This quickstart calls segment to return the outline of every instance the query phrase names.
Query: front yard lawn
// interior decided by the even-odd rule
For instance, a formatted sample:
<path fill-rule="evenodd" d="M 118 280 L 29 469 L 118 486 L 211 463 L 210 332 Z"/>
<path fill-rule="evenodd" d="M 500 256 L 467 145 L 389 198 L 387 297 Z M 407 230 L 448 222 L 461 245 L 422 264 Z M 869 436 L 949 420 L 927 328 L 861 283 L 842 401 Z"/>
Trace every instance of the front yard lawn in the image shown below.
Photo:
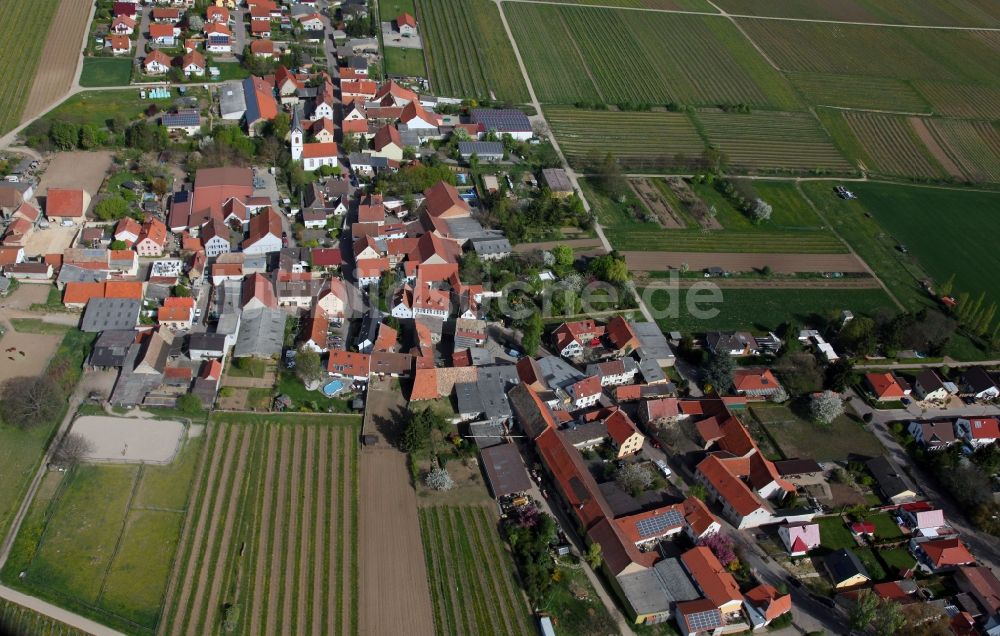
<path fill-rule="evenodd" d="M 888 512 L 881 512 L 866 519 L 875 525 L 876 535 L 877 539 L 889 539 L 902 537 L 903 534 L 896 522 Z"/>
<path fill-rule="evenodd" d="M 893 575 L 912 568 L 916 565 L 916 561 L 906 548 L 895 548 L 893 549 L 880 550 L 880 555 Z"/>
<path fill-rule="evenodd" d="M 844 521 L 841 517 L 836 516 L 817 518 L 816 523 L 820 526 L 821 544 L 823 547 L 833 551 L 843 548 L 855 549 L 856 545 L 854 539 Z"/>

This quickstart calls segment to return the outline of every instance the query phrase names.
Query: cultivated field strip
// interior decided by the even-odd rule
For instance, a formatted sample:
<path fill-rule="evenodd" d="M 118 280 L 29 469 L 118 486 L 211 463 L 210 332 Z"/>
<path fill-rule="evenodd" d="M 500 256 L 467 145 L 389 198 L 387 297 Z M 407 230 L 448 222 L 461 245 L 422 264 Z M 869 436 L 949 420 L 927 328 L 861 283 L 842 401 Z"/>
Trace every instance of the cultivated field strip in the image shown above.
<path fill-rule="evenodd" d="M 699 158 L 706 146 L 688 115 L 681 113 L 655 112 L 643 113 L 581 110 L 569 107 L 552 106 L 545 109 L 546 118 L 569 161 L 574 167 L 586 169 L 610 152 L 623 166 L 638 172 L 649 170 L 654 171 L 675 163 L 679 155 L 686 158 Z"/>
<path fill-rule="evenodd" d="M 589 75 L 587 67 L 564 22 L 560 17 L 560 8 L 549 5 L 510 2 L 502 5 L 539 100 L 546 103 L 598 102 L 602 99 Z"/>
<path fill-rule="evenodd" d="M 803 113 L 756 112 L 748 114 L 734 114 L 718 112 L 699 112 L 695 115 L 709 141 L 725 154 L 730 166 L 742 170 L 776 172 L 849 172 L 852 166 L 834 144 L 812 115 Z"/>
<path fill-rule="evenodd" d="M 946 176 L 945 170 L 931 155 L 919 138 L 908 120 L 904 117 L 874 113 L 850 111 L 842 114 L 867 156 L 866 165 L 871 171 L 889 175 L 931 178 L 941 178 Z"/>
<path fill-rule="evenodd" d="M 993 62 L 997 53 L 988 34 L 972 31 L 948 31 L 925 29 L 896 29 L 874 26 L 778 21 L 763 19 L 738 19 L 739 24 L 753 41 L 783 70 L 804 72 L 995 85 L 1000 81 L 1000 67 Z"/>
<path fill-rule="evenodd" d="M 897 112 L 930 114 L 932 107 L 908 81 L 889 78 L 790 72 L 786 74 L 792 83 L 803 95 L 808 103 L 812 104 L 846 108 L 881 110 Z"/>
<path fill-rule="evenodd" d="M 0 134 L 6 133 L 20 122 L 24 107 L 32 88 L 38 63 L 47 39 L 47 35 L 54 16 L 61 0 L 3 0 L 3 19 L 0 23 L 0 77 L 4 77 L 4 87 L 0 94 Z M 79 39 L 73 47 L 80 44 Z"/>
<path fill-rule="evenodd" d="M 354 426 L 322 424 L 322 418 L 312 418 L 291 423 L 253 425 L 213 424 L 212 449 L 201 471 L 206 474 L 198 505 L 191 508 L 199 518 L 186 529 L 195 534 L 178 560 L 176 602 L 168 602 L 168 612 L 161 624 L 160 634 L 281 633 L 337 635 L 357 634 L 357 601 L 354 586 L 357 565 L 355 500 L 357 443 Z"/>
<path fill-rule="evenodd" d="M 937 0 L 933 2 L 915 2 L 911 0 L 838 0 L 834 2 L 795 1 L 785 0 L 715 0 L 717 5 L 729 13 L 751 15 L 843 21 L 872 22 L 895 24 L 988 27 L 1000 26 L 1000 9 L 993 0 Z"/>
<path fill-rule="evenodd" d="M 22 116 L 22 122 L 34 117 L 62 98 L 71 88 L 75 76 L 80 54 L 80 48 L 92 4 L 92 0 L 62 0 L 52 20 Z"/>
<path fill-rule="evenodd" d="M 930 103 L 938 114 L 953 117 L 975 118 L 995 120 L 1000 118 L 1000 86 L 990 86 L 959 84 L 936 82 L 915 81 L 913 85 Z"/>
<path fill-rule="evenodd" d="M 424 551 L 432 597 L 436 635 L 469 635 L 486 633 L 513 636 L 532 632 L 526 600 L 513 578 L 512 560 L 501 540 L 490 513 L 483 506 L 433 506 L 420 509 L 420 524 L 424 542 Z"/>
<path fill-rule="evenodd" d="M 602 102 L 612 104 L 639 104 L 660 105 L 671 103 L 695 105 L 746 104 L 788 110 L 802 107 L 789 83 L 760 56 L 729 21 L 701 16 L 650 13 L 577 5 L 559 6 L 509 2 L 504 7 L 539 99 L 548 103 Z"/>
<path fill-rule="evenodd" d="M 486 98 L 522 103 L 528 102 L 527 88 L 514 58 L 512 47 L 501 25 L 497 6 L 488 0 L 420 0 L 418 4 L 421 26 L 426 43 L 425 50 L 434 92 L 441 95 Z"/>
<path fill-rule="evenodd" d="M 825 254 L 840 254 L 848 252 L 846 246 L 831 233 L 806 231 L 781 233 L 777 232 L 704 231 L 698 230 L 671 230 L 655 234 L 648 231 L 622 228 L 605 228 L 605 234 L 612 246 L 619 250 L 638 250 L 654 252 L 717 252 L 750 253 Z"/>
<path fill-rule="evenodd" d="M 966 179 L 975 182 L 1000 182 L 1000 133 L 994 125 L 984 122 L 972 122 L 963 120 L 927 119 L 926 123 L 935 141 L 951 160 L 958 165 Z"/>
<path fill-rule="evenodd" d="M 85 636 L 87 632 L 75 629 L 60 622 L 4 599 L 0 599 L 0 633 L 18 635 L 43 636 Z"/>

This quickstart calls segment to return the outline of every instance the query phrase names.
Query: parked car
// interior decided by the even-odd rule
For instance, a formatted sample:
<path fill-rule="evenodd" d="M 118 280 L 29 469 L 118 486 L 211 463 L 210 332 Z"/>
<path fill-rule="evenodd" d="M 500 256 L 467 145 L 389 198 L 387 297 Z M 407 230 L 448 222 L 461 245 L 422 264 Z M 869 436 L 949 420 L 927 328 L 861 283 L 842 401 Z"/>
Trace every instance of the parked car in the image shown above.
<path fill-rule="evenodd" d="M 655 464 L 664 475 L 664 476 L 669 478 L 672 474 L 671 470 L 668 466 L 665 460 L 660 459 L 655 461 Z"/>

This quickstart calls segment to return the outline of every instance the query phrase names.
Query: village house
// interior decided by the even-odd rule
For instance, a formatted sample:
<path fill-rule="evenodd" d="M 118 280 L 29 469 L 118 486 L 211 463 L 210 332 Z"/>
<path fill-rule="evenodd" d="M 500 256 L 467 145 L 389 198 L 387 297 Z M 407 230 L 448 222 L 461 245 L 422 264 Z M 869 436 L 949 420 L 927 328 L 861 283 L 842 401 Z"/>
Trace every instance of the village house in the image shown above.
<path fill-rule="evenodd" d="M 143 62 L 143 69 L 146 75 L 162 75 L 168 73 L 171 67 L 171 59 L 164 53 L 158 50 L 154 50 L 146 56 Z"/>
<path fill-rule="evenodd" d="M 934 369 L 928 368 L 920 372 L 916 377 L 913 386 L 913 393 L 920 401 L 945 401 L 949 396 L 949 392 L 944 383 L 938 374 Z"/>
<path fill-rule="evenodd" d="M 819 547 L 821 542 L 820 537 L 820 526 L 815 523 L 803 522 L 779 526 L 778 534 L 790 555 L 794 557 L 803 556 L 810 551 Z"/>
<path fill-rule="evenodd" d="M 972 417 L 970 418 L 960 418 L 955 421 L 955 430 L 957 435 L 973 448 L 977 448 L 995 443 L 1000 437 L 1000 419 L 993 417 Z"/>
<path fill-rule="evenodd" d="M 734 393 L 752 399 L 768 399 L 782 391 L 782 387 L 770 369 L 761 367 L 762 368 L 738 368 L 733 373 L 732 385 Z"/>
<path fill-rule="evenodd" d="M 865 383 L 876 401 L 882 402 L 889 401 L 897 401 L 908 395 L 911 389 L 905 381 L 890 372 L 884 373 L 870 373 L 865 375 Z"/>
<path fill-rule="evenodd" d="M 157 320 L 160 325 L 175 330 L 187 330 L 191 328 L 194 316 L 194 299 L 190 297 L 169 297 L 164 300 L 162 307 L 157 311 Z"/>
<path fill-rule="evenodd" d="M 909 423 L 907 430 L 917 443 L 922 444 L 928 451 L 935 451 L 944 449 L 960 441 L 956 435 L 954 422 L 950 420 L 943 421 L 913 421 Z"/>

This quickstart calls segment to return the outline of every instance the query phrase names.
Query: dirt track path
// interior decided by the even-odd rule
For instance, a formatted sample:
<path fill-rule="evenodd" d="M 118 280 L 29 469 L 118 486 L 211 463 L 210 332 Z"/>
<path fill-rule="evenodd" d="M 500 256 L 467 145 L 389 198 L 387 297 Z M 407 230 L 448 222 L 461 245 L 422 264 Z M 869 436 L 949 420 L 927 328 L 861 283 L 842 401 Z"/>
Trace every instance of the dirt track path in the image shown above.
<path fill-rule="evenodd" d="M 228 433 L 225 443 L 226 448 L 225 457 L 221 464 L 223 483 L 230 466 L 235 449 L 238 431 L 235 427 L 221 428 L 217 434 L 218 439 L 207 481 L 207 489 L 203 498 L 192 548 L 189 554 L 184 580 L 180 586 L 181 596 L 177 606 L 177 614 L 170 633 L 174 636 L 179 636 L 184 628 L 184 619 L 191 613 L 189 604 L 194 586 L 193 581 L 201 555 L 203 545 L 205 541 L 206 525 L 210 518 L 209 510 L 213 501 L 213 497 L 217 498 L 219 492 L 211 487 L 217 483 L 217 470 L 220 466 L 220 453 L 223 446 L 221 441 L 227 429 Z"/>
<path fill-rule="evenodd" d="M 196 516 L 193 507 L 197 503 L 196 499 L 206 482 L 206 477 L 218 464 L 218 443 L 221 437 L 221 429 L 216 428 L 211 431 L 211 438 L 206 440 L 200 457 L 195 481 L 186 508 L 185 519 L 172 570 L 165 596 L 165 601 L 157 631 L 162 634 L 170 618 L 169 614 L 172 602 L 178 590 L 181 572 L 180 567 L 182 559 L 192 538 L 192 526 L 196 521 L 200 522 L 202 517 Z M 206 470 L 210 450 L 213 452 L 211 470 Z"/>
<path fill-rule="evenodd" d="M 293 621 L 297 618 L 293 606 L 293 601 L 296 595 L 296 566 L 297 542 L 300 538 L 298 532 L 302 507 L 302 503 L 300 499 L 300 482 L 302 474 L 303 427 L 296 426 L 294 434 L 293 458 L 291 472 L 291 489 L 289 499 L 289 526 L 285 550 L 284 594 L 282 612 L 282 623 L 285 628 L 295 632 L 297 626 Z"/>
<path fill-rule="evenodd" d="M 312 633 L 316 636 L 323 636 L 323 587 L 325 567 L 325 549 L 326 523 L 328 511 L 326 504 L 327 490 L 326 486 L 327 472 L 327 467 L 331 460 L 328 454 L 329 442 L 332 428 L 320 428 L 319 433 L 319 444 L 317 461 L 318 467 L 318 474 L 313 545 L 313 557 L 314 561 L 312 591 Z"/>
<path fill-rule="evenodd" d="M 250 634 L 261 634 L 260 627 L 261 614 L 263 606 L 265 586 L 264 581 L 268 552 L 268 539 L 272 518 L 271 513 L 274 475 L 277 463 L 276 458 L 279 446 L 279 431 L 276 427 L 272 427 L 269 432 L 267 458 L 267 468 L 263 488 L 263 503 L 261 511 L 261 526 L 258 538 L 258 546 L 253 589 L 253 596 L 251 608 Z"/>
<path fill-rule="evenodd" d="M 276 521 L 270 549 L 271 563 L 269 570 L 267 618 L 265 633 L 270 634 L 276 633 L 279 610 L 279 594 L 281 590 L 281 560 L 282 536 L 286 515 L 285 508 L 287 501 L 287 481 L 289 470 L 289 459 L 292 433 L 286 429 L 282 429 L 281 459 L 276 497 L 277 504 L 274 517 Z"/>
<path fill-rule="evenodd" d="M 815 273 L 830 272 L 865 273 L 869 271 L 859 257 L 852 253 L 832 254 L 743 253 L 623 251 L 629 270 L 636 271 L 664 271 L 669 268 L 679 268 L 685 264 L 694 272 L 715 266 L 730 271 L 746 271 L 759 270 L 766 266 L 778 273 Z"/>
<path fill-rule="evenodd" d="M 313 498 L 314 458 L 316 447 L 316 430 L 314 426 L 309 426 L 306 430 L 306 440 L 305 447 L 306 457 L 303 475 L 305 480 L 302 501 L 302 526 L 299 544 L 298 583 L 296 596 L 298 601 L 296 626 L 299 633 L 306 633 L 308 601 L 310 597 L 308 593 L 310 580 L 310 568 L 314 563 L 315 556 L 311 554 Z"/>
<path fill-rule="evenodd" d="M 228 494 L 229 502 L 218 555 L 215 558 L 215 569 L 209 594 L 206 615 L 204 622 L 206 632 L 213 631 L 218 610 L 226 568 L 230 561 L 230 550 L 232 542 L 233 530 L 237 515 L 237 507 L 241 500 L 242 489 L 250 447 L 255 429 L 248 428 L 244 432 L 238 463 L 231 487 Z"/>

